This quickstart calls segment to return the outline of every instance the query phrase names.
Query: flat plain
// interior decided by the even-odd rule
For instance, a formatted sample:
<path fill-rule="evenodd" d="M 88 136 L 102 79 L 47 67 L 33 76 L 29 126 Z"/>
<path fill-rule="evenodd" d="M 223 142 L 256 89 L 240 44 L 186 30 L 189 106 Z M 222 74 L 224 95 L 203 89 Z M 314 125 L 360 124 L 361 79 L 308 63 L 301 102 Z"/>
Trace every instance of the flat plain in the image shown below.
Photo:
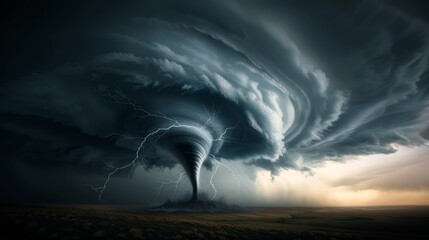
<path fill-rule="evenodd" d="M 172 213 L 147 211 L 136 208 L 101 205 L 36 205 L 32 206 L 2 205 L 0 209 L 0 223 L 2 227 L 0 234 L 0 239 L 173 239 L 429 239 L 429 206 L 361 207 L 302 207 L 249 209 L 240 212 L 216 213 L 199 213 L 177 212 Z"/>

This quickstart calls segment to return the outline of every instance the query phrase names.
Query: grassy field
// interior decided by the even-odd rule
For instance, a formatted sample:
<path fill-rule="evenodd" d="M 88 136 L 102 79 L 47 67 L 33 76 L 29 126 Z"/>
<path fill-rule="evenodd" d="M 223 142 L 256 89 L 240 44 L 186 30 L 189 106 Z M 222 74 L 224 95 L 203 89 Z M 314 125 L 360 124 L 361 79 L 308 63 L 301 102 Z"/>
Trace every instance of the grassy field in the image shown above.
<path fill-rule="evenodd" d="M 125 210 L 123 208 L 111 206 L 57 205 L 53 206 L 0 206 L 1 226 L 0 239 L 429 239 L 429 207 L 372 207 L 334 208 L 330 207 L 308 208 L 279 208 L 257 209 L 245 212 L 225 213 L 166 213 Z"/>

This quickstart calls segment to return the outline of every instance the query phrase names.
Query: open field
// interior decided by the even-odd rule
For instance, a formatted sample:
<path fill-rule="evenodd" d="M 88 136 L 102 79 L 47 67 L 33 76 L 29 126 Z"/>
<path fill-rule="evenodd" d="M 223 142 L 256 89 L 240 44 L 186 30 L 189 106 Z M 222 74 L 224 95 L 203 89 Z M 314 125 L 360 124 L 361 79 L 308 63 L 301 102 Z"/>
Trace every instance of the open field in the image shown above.
<path fill-rule="evenodd" d="M 0 239 L 426 239 L 429 235 L 429 207 L 414 207 L 410 206 L 398 207 L 361 207 L 339 208 L 328 207 L 306 208 L 277 208 L 257 209 L 245 212 L 225 213 L 166 213 L 125 210 L 119 207 L 109 206 L 68 205 L 43 206 L 0 206 L 0 223 L 2 227 L 0 234 Z"/>

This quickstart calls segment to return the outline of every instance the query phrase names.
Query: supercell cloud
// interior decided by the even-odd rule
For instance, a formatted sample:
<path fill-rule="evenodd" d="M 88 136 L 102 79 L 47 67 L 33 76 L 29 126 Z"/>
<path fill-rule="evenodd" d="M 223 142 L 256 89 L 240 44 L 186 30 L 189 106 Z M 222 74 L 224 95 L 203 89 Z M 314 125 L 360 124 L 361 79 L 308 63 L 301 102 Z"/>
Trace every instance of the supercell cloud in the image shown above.
<path fill-rule="evenodd" d="M 423 145 L 428 143 L 427 125 L 429 94 L 428 62 L 429 48 L 427 24 L 409 17 L 382 3 L 360 2 L 346 4 L 296 3 L 283 4 L 275 1 L 269 8 L 257 2 L 240 1 L 138 3 L 129 8 L 110 6 L 79 6 L 88 9 L 79 16 L 59 7 L 46 14 L 46 19 L 36 20 L 31 29 L 22 23 L 22 31 L 5 39 L 11 46 L 6 52 L 12 66 L 3 65 L 6 69 L 1 87 L 1 130 L 7 139 L 3 153 L 5 159 L 37 165 L 71 165 L 98 172 L 105 167 L 113 169 L 124 165 L 136 158 L 147 170 L 155 167 L 170 168 L 180 163 L 191 176 L 202 163 L 210 169 L 213 157 L 243 162 L 256 169 L 260 167 L 276 172 L 281 169 L 290 168 L 307 171 L 315 164 L 327 159 L 341 160 L 344 156 L 395 152 L 395 145 Z M 48 18 L 63 15 L 59 23 L 52 23 Z M 27 54 L 20 50 L 29 46 L 36 49 Z"/>

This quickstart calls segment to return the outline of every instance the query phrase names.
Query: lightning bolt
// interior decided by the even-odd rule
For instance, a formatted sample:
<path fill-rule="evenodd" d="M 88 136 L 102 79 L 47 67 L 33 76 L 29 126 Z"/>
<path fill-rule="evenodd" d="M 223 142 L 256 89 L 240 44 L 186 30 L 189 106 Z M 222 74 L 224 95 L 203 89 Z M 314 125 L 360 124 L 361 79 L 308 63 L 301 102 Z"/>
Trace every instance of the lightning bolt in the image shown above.
<path fill-rule="evenodd" d="M 233 174 L 237 182 L 237 191 L 239 198 L 241 195 L 241 182 L 243 182 L 243 180 L 237 170 L 234 168 L 225 163 L 224 163 L 219 160 L 217 160 L 216 156 L 212 154 L 208 155 L 213 159 L 216 166 L 210 178 L 210 184 L 214 191 L 214 194 L 211 199 L 213 201 L 216 196 L 218 191 L 217 190 L 213 182 L 214 176 L 216 175 L 219 168 L 221 166 L 225 167 L 228 170 Z"/>
<path fill-rule="evenodd" d="M 144 145 L 150 137 L 151 137 L 159 133 L 159 132 L 168 131 L 174 128 L 185 127 L 191 128 L 195 128 L 196 127 L 186 125 L 182 125 L 178 124 L 180 125 L 172 125 L 167 127 L 159 128 L 151 132 L 147 135 L 143 139 L 140 143 L 135 153 L 135 157 L 132 160 L 132 161 L 125 165 L 119 167 L 109 166 L 108 167 L 112 169 L 114 169 L 113 170 L 109 172 L 105 181 L 103 185 L 102 186 L 98 186 L 88 185 L 94 190 L 99 193 L 99 198 L 100 202 L 102 200 L 102 196 L 110 180 L 112 175 L 119 171 L 130 167 L 134 167 L 140 157 L 140 153 Z"/>
<path fill-rule="evenodd" d="M 169 185 L 174 184 L 175 188 L 174 189 L 173 197 L 176 194 L 177 190 L 178 187 L 183 178 L 183 176 L 187 173 L 184 171 L 183 170 L 180 174 L 178 179 L 174 181 L 175 180 L 165 180 L 161 181 L 161 185 L 159 186 L 158 191 L 156 196 L 155 201 L 159 198 L 159 196 L 161 193 L 164 186 L 168 186 Z"/>
<path fill-rule="evenodd" d="M 218 138 L 212 139 L 213 142 L 220 141 L 229 142 L 225 140 L 230 138 L 225 137 L 225 135 L 226 135 L 228 131 L 235 129 L 236 126 L 233 127 L 229 127 L 224 129 L 224 131 L 220 134 Z"/>
<path fill-rule="evenodd" d="M 131 99 L 124 94 L 119 89 L 119 97 L 112 94 L 106 89 L 102 91 L 95 90 L 99 95 L 110 97 L 115 103 L 127 105 L 137 112 L 142 113 L 141 118 L 153 117 L 157 118 L 161 118 L 172 123 L 170 126 L 158 128 L 150 132 L 144 137 L 129 136 L 121 133 L 112 133 L 105 137 L 110 137 L 116 135 L 128 140 L 141 140 L 135 152 L 134 158 L 127 164 L 119 167 L 116 167 L 108 164 L 106 167 L 108 170 L 107 176 L 104 182 L 101 186 L 89 184 L 84 184 L 90 187 L 98 193 L 98 198 L 101 202 L 103 200 L 102 196 L 106 189 L 113 175 L 119 171 L 130 168 L 130 175 L 140 159 L 144 159 L 140 155 L 144 145 L 151 137 L 158 137 L 154 140 L 157 140 L 173 128 L 187 128 L 203 130 L 204 129 L 209 131 L 213 136 L 213 132 L 208 127 L 219 112 L 213 109 L 213 113 L 209 114 L 207 110 L 206 110 L 208 117 L 206 121 L 202 124 L 197 124 L 197 126 L 182 124 L 176 120 L 161 113 L 152 113 L 139 106 Z M 185 173 L 181 173 L 177 181 L 165 181 L 161 183 L 157 196 L 157 199 L 163 187 L 169 184 L 176 183 L 175 192 L 176 192 L 179 183 Z M 234 127 L 225 128 L 218 138 L 212 139 L 213 142 L 218 141 L 226 141 L 226 136 L 227 132 L 236 128 Z"/>
<path fill-rule="evenodd" d="M 213 199 L 215 198 L 217 194 L 217 190 L 214 184 L 213 183 L 213 179 L 216 174 L 218 169 L 221 165 L 217 162 L 219 161 L 216 161 L 214 162 L 218 165 L 214 168 L 216 169 L 214 170 L 212 175 L 211 176 L 210 180 L 210 184 L 214 191 L 214 195 L 212 196 L 211 200 L 215 200 Z"/>
<path fill-rule="evenodd" d="M 102 96 L 107 96 L 113 99 L 115 103 L 127 105 L 131 106 L 135 111 L 144 113 L 142 114 L 144 115 L 140 115 L 141 118 L 153 117 L 160 118 L 170 121 L 176 124 L 180 124 L 179 123 L 178 121 L 174 119 L 169 117 L 162 113 L 155 114 L 148 111 L 144 109 L 139 106 L 132 100 L 128 97 L 119 89 L 119 92 L 120 98 L 112 94 L 106 89 L 102 90 L 104 91 L 93 90 Z"/>

